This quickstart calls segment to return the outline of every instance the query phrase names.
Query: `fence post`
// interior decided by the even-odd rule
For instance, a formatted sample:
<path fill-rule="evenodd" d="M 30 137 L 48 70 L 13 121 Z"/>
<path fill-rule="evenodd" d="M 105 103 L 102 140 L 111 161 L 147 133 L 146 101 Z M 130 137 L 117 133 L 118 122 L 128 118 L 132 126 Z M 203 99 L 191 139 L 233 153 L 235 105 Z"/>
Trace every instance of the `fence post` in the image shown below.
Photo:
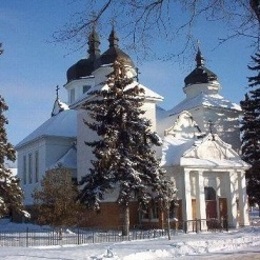
<path fill-rule="evenodd" d="M 228 219 L 227 217 L 225 223 L 226 221 L 226 231 L 230 230 L 228 228 Z"/>

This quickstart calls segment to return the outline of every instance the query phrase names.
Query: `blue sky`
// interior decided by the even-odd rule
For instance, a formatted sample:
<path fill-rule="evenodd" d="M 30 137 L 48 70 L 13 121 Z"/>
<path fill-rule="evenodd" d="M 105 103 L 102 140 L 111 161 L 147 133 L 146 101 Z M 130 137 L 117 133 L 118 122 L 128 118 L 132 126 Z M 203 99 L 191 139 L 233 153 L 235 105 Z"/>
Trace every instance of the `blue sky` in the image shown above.
<path fill-rule="evenodd" d="M 63 44 L 53 42 L 52 34 L 62 28 L 71 19 L 72 15 L 81 9 L 84 1 L 62 0 L 10 0 L 0 5 L 0 40 L 3 44 L 4 52 L 0 59 L 0 93 L 5 99 L 10 108 L 7 114 L 9 122 L 7 129 L 9 141 L 15 145 L 46 120 L 50 117 L 55 95 L 55 88 L 57 84 L 61 87 L 60 96 L 63 101 L 67 101 L 67 94 L 63 86 L 66 82 L 66 71 L 74 63 L 86 55 L 86 49 L 74 51 L 77 47 L 69 43 Z M 217 74 L 222 87 L 221 95 L 237 103 L 242 99 L 246 91 L 247 79 L 250 73 L 247 67 L 250 61 L 250 56 L 254 51 L 249 47 L 250 43 L 247 39 L 239 39 L 231 41 L 219 47 L 215 48 L 218 44 L 218 38 L 226 29 L 223 25 L 207 23 L 201 20 L 194 29 L 194 36 L 201 41 L 200 47 L 208 68 Z M 140 82 L 165 97 L 165 101 L 160 105 L 166 109 L 170 109 L 185 97 L 182 91 L 184 77 L 195 67 L 195 60 L 196 48 L 182 63 L 173 60 L 166 62 L 153 60 L 137 63 L 141 72 Z M 180 48 L 183 42 L 178 40 L 164 45 L 163 40 L 153 47 L 158 54 L 165 48 L 170 52 Z M 108 26 L 104 33 L 105 37 L 101 38 L 101 48 L 104 52 L 108 47 L 107 39 L 112 26 Z M 122 47 L 132 58 L 136 62 L 136 56 Z"/>

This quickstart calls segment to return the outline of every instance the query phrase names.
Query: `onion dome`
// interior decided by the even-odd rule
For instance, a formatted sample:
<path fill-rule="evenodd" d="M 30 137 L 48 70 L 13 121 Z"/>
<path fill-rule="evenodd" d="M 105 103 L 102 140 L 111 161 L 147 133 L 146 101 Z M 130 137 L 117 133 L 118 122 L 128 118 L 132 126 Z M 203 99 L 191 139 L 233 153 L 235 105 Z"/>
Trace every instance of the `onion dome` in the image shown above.
<path fill-rule="evenodd" d="M 129 56 L 118 47 L 118 42 L 119 40 L 115 32 L 114 28 L 112 28 L 112 30 L 109 36 L 109 49 L 103 53 L 100 57 L 98 61 L 98 66 L 101 66 L 105 64 L 109 64 L 114 63 L 116 59 L 119 59 L 123 61 L 125 65 L 128 65 L 134 68 L 135 66 L 133 62 Z"/>
<path fill-rule="evenodd" d="M 96 62 L 100 55 L 100 51 L 99 48 L 100 42 L 99 37 L 95 30 L 95 28 L 93 28 L 93 29 L 90 35 L 89 34 L 88 43 L 89 48 L 88 51 L 89 57 L 80 60 L 69 68 L 67 71 L 67 82 L 89 76 L 91 75 L 95 68 Z"/>
<path fill-rule="evenodd" d="M 184 79 L 185 85 L 186 86 L 194 84 L 205 83 L 207 83 L 218 80 L 217 79 L 217 75 L 215 74 L 204 66 L 204 59 L 199 48 L 196 56 L 196 68 Z"/>

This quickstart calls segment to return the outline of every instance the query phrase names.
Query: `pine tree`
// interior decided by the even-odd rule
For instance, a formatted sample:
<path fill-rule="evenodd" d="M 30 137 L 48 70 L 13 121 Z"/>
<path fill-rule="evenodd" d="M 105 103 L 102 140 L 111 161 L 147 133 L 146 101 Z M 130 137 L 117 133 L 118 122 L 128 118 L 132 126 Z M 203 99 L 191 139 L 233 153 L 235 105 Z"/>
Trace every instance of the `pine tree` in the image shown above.
<path fill-rule="evenodd" d="M 14 147 L 8 142 L 7 135 L 5 128 L 5 125 L 9 123 L 7 119 L 4 115 L 4 112 L 8 110 L 8 107 L 3 97 L 0 96 L 0 217 L 9 214 L 9 215 L 18 214 L 28 216 L 28 212 L 24 211 L 23 202 L 23 194 L 20 186 L 19 185 L 19 179 L 11 173 L 10 169 L 5 167 L 5 162 L 8 160 L 14 162 L 16 158 Z"/>
<path fill-rule="evenodd" d="M 88 101 L 84 104 L 84 109 L 89 112 L 91 119 L 85 122 L 88 127 L 97 133 L 98 140 L 86 142 L 92 147 L 95 158 L 92 162 L 92 167 L 80 183 L 82 185 L 81 200 L 98 211 L 100 208 L 100 203 L 105 197 L 107 191 L 117 191 L 117 201 L 122 207 L 124 213 L 122 235 L 128 235 L 129 231 L 129 202 L 136 199 L 139 203 L 140 207 L 145 207 L 152 197 L 152 193 L 159 195 L 164 193 L 166 183 L 163 172 L 159 166 L 159 162 L 156 158 L 154 147 L 161 144 L 161 140 L 158 135 L 150 130 L 151 122 L 144 117 L 145 112 L 141 109 L 144 99 L 144 90 L 134 83 L 132 78 L 127 77 L 127 71 L 122 61 L 118 60 L 113 64 L 113 71 L 108 77 L 106 84 L 102 89 L 91 92 Z"/>
<path fill-rule="evenodd" d="M 81 211 L 82 211 L 82 207 L 77 199 L 78 197 L 77 185 L 73 182 L 71 172 L 65 168 L 60 167 L 47 171 L 44 177 L 41 182 L 41 187 L 39 190 L 35 190 L 32 195 L 36 212 L 37 220 L 39 224 L 47 224 L 54 227 L 58 230 L 61 239 L 62 233 L 62 229 L 69 226 L 73 225 L 78 224 Z"/>
<path fill-rule="evenodd" d="M 242 155 L 242 159 L 249 163 L 252 167 L 248 170 L 246 174 L 247 182 L 247 194 L 248 194 L 250 203 L 257 203 L 260 207 L 260 141 L 260 87 L 259 89 L 260 81 L 260 54 L 256 54 L 252 59 L 255 65 L 253 66 L 248 66 L 249 69 L 257 73 L 257 75 L 248 78 L 249 86 L 251 89 L 245 96 L 245 100 L 241 102 L 241 106 L 243 113 L 243 117 L 241 123 L 241 136 L 242 144 L 241 149 Z"/>

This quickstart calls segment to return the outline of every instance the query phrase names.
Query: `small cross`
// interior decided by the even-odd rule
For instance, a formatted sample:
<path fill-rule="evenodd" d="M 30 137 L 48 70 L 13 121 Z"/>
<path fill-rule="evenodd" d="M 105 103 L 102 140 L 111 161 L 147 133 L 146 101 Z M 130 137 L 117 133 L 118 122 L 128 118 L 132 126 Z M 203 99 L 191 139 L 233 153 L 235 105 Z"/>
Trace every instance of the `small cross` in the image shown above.
<path fill-rule="evenodd" d="M 114 17 L 111 19 L 111 23 L 113 30 L 115 27 L 116 23 L 116 19 Z"/>
<path fill-rule="evenodd" d="M 213 126 L 216 125 L 210 120 L 208 121 L 209 127 L 209 132 L 212 136 L 214 140 L 213 130 Z"/>
<path fill-rule="evenodd" d="M 136 67 L 136 81 L 139 82 L 139 75 L 141 74 L 138 67 Z"/>
<path fill-rule="evenodd" d="M 2 43 L 0 43 L 0 56 L 2 54 L 4 50 L 2 48 Z"/>
<path fill-rule="evenodd" d="M 56 88 L 56 95 L 57 101 L 59 98 L 59 88 L 60 90 L 59 85 L 57 85 Z"/>
<path fill-rule="evenodd" d="M 200 48 L 200 46 L 201 44 L 199 39 L 197 39 L 197 46 L 199 50 Z"/>
<path fill-rule="evenodd" d="M 97 22 L 98 17 L 97 16 L 95 12 L 93 12 L 95 11 L 91 12 L 90 18 L 91 16 L 91 21 L 93 24 L 93 28 L 96 28 Z"/>

